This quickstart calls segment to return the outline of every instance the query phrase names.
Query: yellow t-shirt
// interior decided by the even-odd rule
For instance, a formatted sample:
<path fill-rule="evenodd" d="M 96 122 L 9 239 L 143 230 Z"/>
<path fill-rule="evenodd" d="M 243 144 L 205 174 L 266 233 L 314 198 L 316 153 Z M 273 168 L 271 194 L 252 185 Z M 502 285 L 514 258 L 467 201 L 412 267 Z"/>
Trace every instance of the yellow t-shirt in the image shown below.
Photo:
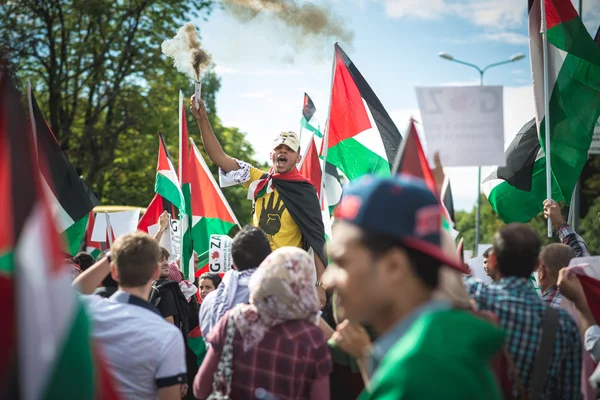
<path fill-rule="evenodd" d="M 265 194 L 257 200 L 254 205 L 253 220 L 253 225 L 259 227 L 265 232 L 273 250 L 286 246 L 290 246 L 302 248 L 303 244 L 301 231 L 289 213 L 277 190 L 273 186 L 273 191 Z M 247 189 L 251 183 L 260 179 L 266 173 L 254 167 L 250 167 L 250 179 L 243 184 Z"/>

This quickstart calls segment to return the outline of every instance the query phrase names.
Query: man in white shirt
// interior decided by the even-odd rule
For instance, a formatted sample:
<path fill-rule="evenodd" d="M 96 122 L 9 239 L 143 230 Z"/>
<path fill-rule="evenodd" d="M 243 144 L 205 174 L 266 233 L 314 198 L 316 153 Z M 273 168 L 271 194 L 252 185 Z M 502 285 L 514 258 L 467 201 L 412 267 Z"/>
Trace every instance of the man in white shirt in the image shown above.
<path fill-rule="evenodd" d="M 93 336 L 100 343 L 107 362 L 117 384 L 117 388 L 123 398 L 138 400 L 146 399 L 179 400 L 187 390 L 185 351 L 183 338 L 180 331 L 173 325 L 164 320 L 156 308 L 147 302 L 151 289 L 152 282 L 160 276 L 159 260 L 161 253 L 156 241 L 142 231 L 118 238 L 114 243 L 108 256 L 91 267 L 77 278 L 74 283 L 82 294 L 91 294 L 109 273 L 119 283 L 119 290 L 107 300 L 95 295 L 82 297 L 87 305 L 87 310 L 93 325 Z"/>

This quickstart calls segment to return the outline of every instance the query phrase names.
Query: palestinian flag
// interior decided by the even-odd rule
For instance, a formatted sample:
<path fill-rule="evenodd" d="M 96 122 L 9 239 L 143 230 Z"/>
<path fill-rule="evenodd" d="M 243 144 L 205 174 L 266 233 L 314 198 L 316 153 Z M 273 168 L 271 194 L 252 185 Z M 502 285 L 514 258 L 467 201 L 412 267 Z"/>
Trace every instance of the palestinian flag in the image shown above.
<path fill-rule="evenodd" d="M 201 332 L 200 326 L 198 326 L 188 334 L 188 338 L 187 343 L 189 347 L 193 352 L 196 356 L 197 363 L 198 367 L 200 367 L 207 353 L 207 348 L 206 343 L 202 335 L 202 330 Z"/>
<path fill-rule="evenodd" d="M 394 168 L 394 172 L 401 175 L 423 180 L 430 191 L 436 195 L 440 200 L 440 204 L 442 212 L 442 226 L 446 231 L 451 231 L 453 226 L 453 222 L 447 209 L 438 192 L 436 182 L 423 148 L 413 120 L 411 120 L 407 135 L 401 146 L 401 148 L 398 153 Z"/>
<path fill-rule="evenodd" d="M 322 186 L 326 192 L 322 195 L 327 197 L 325 204 L 329 210 L 330 216 L 333 208 L 341 201 L 342 191 L 341 179 L 337 167 L 326 161 L 325 164 L 325 176 L 321 185 L 321 177 L 317 180 L 313 180 L 318 196 L 322 201 L 321 190 Z M 315 149 L 320 148 L 317 154 L 320 159 L 323 159 L 323 154 L 325 141 L 319 127 L 318 121 L 315 116 L 316 108 L 311 98 L 305 92 L 302 114 L 302 120 L 301 127 L 310 130 L 313 134 L 314 141 Z M 308 177 L 313 175 L 309 173 L 301 173 Z M 306 154 L 310 154 L 308 148 Z M 311 126 L 307 128 L 307 124 Z M 319 172 L 321 168 L 319 164 Z M 318 142 L 316 138 L 320 139 Z"/>
<path fill-rule="evenodd" d="M 374 174 L 382 176 L 390 176 L 390 171 L 401 141 L 401 135 L 381 103 L 373 91 L 354 64 L 343 51 L 340 46 L 336 43 L 335 50 L 330 109 L 326 135 L 327 139 L 327 146 L 323 154 L 327 161 L 340 169 L 349 180 L 354 180 L 365 174 Z"/>
<path fill-rule="evenodd" d="M 42 171 L 43 176 L 42 183 L 43 187 L 47 189 L 52 211 L 57 223 L 58 232 L 63 235 L 67 253 L 75 255 L 79 250 L 85 235 L 88 222 L 88 215 L 99 202 L 83 182 L 63 152 L 52 131 L 46 122 L 30 88 L 29 89 L 29 104 L 31 117 L 31 126 L 37 146 L 38 155 L 46 160 L 48 167 L 46 171 Z"/>
<path fill-rule="evenodd" d="M 185 278 L 190 281 L 194 282 L 195 266 L 193 256 L 193 249 L 191 227 L 192 229 L 191 188 L 191 182 L 189 162 L 189 147 L 188 134 L 185 109 L 183 102 L 183 95 L 180 90 L 179 97 L 179 157 L 178 174 L 185 202 L 185 208 L 180 214 L 181 250 L 181 260 L 180 267 Z"/>
<path fill-rule="evenodd" d="M 309 179 L 315 187 L 317 191 L 317 195 L 320 200 L 322 217 L 324 226 L 326 239 L 331 238 L 331 219 L 328 200 L 327 202 L 327 190 L 323 187 L 324 183 L 322 177 L 321 163 L 318 154 L 314 136 L 312 137 L 303 159 L 302 165 L 299 170 L 300 174 Z"/>
<path fill-rule="evenodd" d="M 570 0 L 545 0 L 548 44 L 549 95 L 552 180 L 552 196 L 554 200 L 569 203 L 577 180 L 587 159 L 595 124 L 600 114 L 600 86 L 597 81 L 600 74 L 600 52 L 579 17 Z M 541 0 L 529 0 L 529 15 L 530 49 L 536 113 L 536 118 L 525 125 L 506 151 L 507 166 L 496 170 L 484 180 L 486 194 L 493 208 L 505 223 L 514 222 L 526 222 L 542 211 L 546 193 L 545 106 L 543 80 L 543 42 L 541 34 Z"/>
<path fill-rule="evenodd" d="M 320 127 L 317 121 L 313 119 L 316 111 L 316 108 L 312 100 L 307 93 L 304 93 L 304 100 L 302 114 L 301 124 L 301 128 L 306 129 L 313 133 L 316 137 L 322 138 L 323 136 L 320 130 Z"/>
<path fill-rule="evenodd" d="M 89 214 L 88 219 L 85 237 L 85 245 L 84 250 L 88 253 L 92 255 L 95 259 L 99 256 L 102 251 L 102 246 L 100 242 L 92 241 L 92 234 L 95 223 L 95 215 L 93 209 Z"/>
<path fill-rule="evenodd" d="M 199 259 L 199 265 L 208 264 L 208 252 L 210 236 L 220 234 L 227 235 L 235 225 L 239 225 L 238 221 L 210 171 L 204 159 L 192 139 L 190 137 L 191 148 L 189 160 L 192 200 L 191 208 L 192 212 L 192 242 Z"/>
<path fill-rule="evenodd" d="M 175 169 L 173 165 L 166 146 L 163 135 L 159 132 L 159 152 L 155 185 L 155 192 L 174 205 L 181 213 L 185 213 L 185 201 Z"/>
<path fill-rule="evenodd" d="M 113 384 L 90 334 L 91 327 L 83 305 L 71 287 L 72 271 L 63 261 L 60 240 L 47 195 L 54 192 L 45 191 L 39 170 L 46 172 L 45 153 L 39 153 L 39 165 L 25 115 L 21 107 L 20 97 L 5 72 L 0 82 L 0 201 L 0 290 L 2 297 L 0 304 L 0 315 L 2 319 L 0 334 L 0 389 L 4 398 L 19 399 L 66 399 L 75 396 L 79 399 L 117 399 Z M 52 174 L 48 172 L 43 175 L 46 180 Z"/>
<path fill-rule="evenodd" d="M 147 208 L 146 211 L 138 223 L 137 229 L 153 235 L 159 228 L 159 220 L 160 216 L 164 211 L 168 212 L 172 219 L 174 219 L 176 215 L 173 205 L 158 194 L 156 194 Z M 171 252 L 175 251 L 174 250 L 171 239 L 171 229 L 168 234 L 166 233 L 163 235 L 160 241 L 160 245 Z"/>

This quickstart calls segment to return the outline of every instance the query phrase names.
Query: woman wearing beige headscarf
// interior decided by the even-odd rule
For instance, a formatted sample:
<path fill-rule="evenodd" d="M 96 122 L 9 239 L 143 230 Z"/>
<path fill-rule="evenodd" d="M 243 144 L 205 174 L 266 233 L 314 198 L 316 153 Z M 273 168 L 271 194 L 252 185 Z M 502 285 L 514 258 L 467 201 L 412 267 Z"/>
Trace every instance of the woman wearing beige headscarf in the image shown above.
<path fill-rule="evenodd" d="M 314 281 L 314 264 L 308 253 L 296 247 L 284 247 L 276 250 L 265 260 L 253 275 L 249 282 L 250 304 L 237 306 L 223 316 L 207 337 L 207 341 L 210 345 L 207 355 L 194 381 L 194 395 L 202 400 L 207 398 L 240 400 L 255 398 L 256 389 L 263 389 L 281 400 L 290 399 L 329 400 L 329 375 L 332 369 L 332 363 L 326 339 L 316 324 L 319 307 L 318 298 Z"/>

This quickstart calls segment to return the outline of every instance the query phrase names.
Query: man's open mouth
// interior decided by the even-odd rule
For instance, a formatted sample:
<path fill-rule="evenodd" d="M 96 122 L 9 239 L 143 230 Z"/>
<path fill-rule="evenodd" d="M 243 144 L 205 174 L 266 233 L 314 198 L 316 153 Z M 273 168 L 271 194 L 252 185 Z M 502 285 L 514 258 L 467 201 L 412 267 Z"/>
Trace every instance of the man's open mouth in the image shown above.
<path fill-rule="evenodd" d="M 277 165 L 285 165 L 287 162 L 288 161 L 286 157 L 284 156 L 278 156 L 276 160 Z"/>

